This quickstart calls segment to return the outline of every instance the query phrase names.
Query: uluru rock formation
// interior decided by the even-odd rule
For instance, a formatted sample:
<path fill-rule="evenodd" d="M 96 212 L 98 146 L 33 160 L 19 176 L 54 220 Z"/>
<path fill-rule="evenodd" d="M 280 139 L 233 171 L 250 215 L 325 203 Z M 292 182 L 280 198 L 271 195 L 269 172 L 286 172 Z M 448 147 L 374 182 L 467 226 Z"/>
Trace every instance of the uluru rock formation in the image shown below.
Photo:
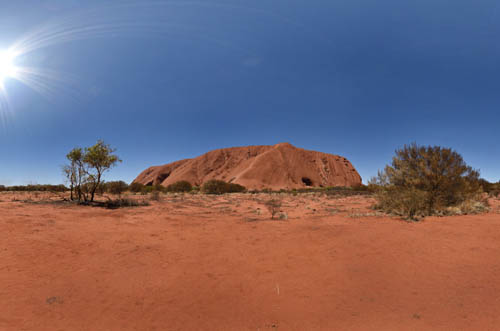
<path fill-rule="evenodd" d="M 361 177 L 349 161 L 345 158 L 340 156 L 298 148 L 288 143 L 282 143 L 272 146 L 255 146 L 237 147 L 214 150 L 195 158 L 182 160 L 160 166 L 153 166 L 143 171 L 134 181 L 146 185 L 159 185 L 167 186 L 180 180 L 184 180 L 198 186 L 211 179 L 218 179 L 242 185 L 249 189 L 288 189 L 308 187 L 355 186 L 362 184 Z"/>

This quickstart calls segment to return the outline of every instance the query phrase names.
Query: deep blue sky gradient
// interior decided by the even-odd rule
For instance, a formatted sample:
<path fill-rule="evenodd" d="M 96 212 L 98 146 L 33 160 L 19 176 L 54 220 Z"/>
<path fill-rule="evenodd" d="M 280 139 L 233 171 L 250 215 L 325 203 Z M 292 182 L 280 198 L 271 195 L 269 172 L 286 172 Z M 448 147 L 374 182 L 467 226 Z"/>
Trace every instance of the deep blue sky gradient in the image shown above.
<path fill-rule="evenodd" d="M 425 0 L 414 1 L 388 0 L 355 0 L 155 1 L 137 1 L 141 6 L 136 17 L 133 10 L 113 7 L 123 1 L 72 1 L 60 0 L 14 1 L 0 0 L 0 48 L 6 48 L 22 35 L 47 22 L 61 22 L 71 14 L 84 19 L 88 8 L 102 18 L 122 18 L 129 26 L 117 33 L 57 44 L 28 53 L 18 61 L 74 76 L 76 83 L 69 88 L 78 95 L 73 98 L 63 87 L 49 100 L 13 79 L 5 82 L 11 103 L 10 113 L 0 131 L 0 184 L 59 183 L 63 181 L 60 168 L 65 162 L 65 154 L 73 147 L 90 145 L 100 138 L 113 145 L 124 162 L 107 175 L 107 180 L 122 179 L 129 182 L 146 167 L 196 156 L 215 148 L 289 142 L 299 147 L 346 156 L 366 181 L 391 160 L 395 149 L 411 142 L 452 147 L 464 156 L 467 163 L 480 170 L 483 177 L 491 181 L 500 180 L 500 64 L 500 5 L 499 1 Z M 148 19 L 153 32 L 134 31 L 133 24 Z"/>

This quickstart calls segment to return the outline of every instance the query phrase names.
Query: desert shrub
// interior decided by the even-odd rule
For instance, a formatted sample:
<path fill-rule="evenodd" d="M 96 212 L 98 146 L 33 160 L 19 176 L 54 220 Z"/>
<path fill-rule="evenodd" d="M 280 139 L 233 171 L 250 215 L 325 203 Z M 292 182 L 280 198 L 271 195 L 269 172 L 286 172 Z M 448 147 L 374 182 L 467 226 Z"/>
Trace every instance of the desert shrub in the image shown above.
<path fill-rule="evenodd" d="M 0 185 L 0 192 L 6 191 L 7 189 L 4 185 Z"/>
<path fill-rule="evenodd" d="M 128 184 L 123 181 L 114 181 L 110 182 L 107 182 L 105 188 L 106 188 L 106 192 L 117 195 L 121 195 L 123 192 L 127 191 L 129 187 Z"/>
<path fill-rule="evenodd" d="M 167 186 L 166 191 L 169 192 L 190 192 L 192 189 L 192 184 L 187 181 L 178 181 L 174 183 Z"/>
<path fill-rule="evenodd" d="M 140 201 L 132 199 L 119 198 L 117 199 L 110 199 L 104 203 L 105 208 L 113 209 L 127 207 L 129 207 L 148 206 L 149 204 L 146 200 Z"/>
<path fill-rule="evenodd" d="M 419 216 L 438 215 L 449 207 L 457 206 L 469 200 L 478 201 L 481 188 L 479 181 L 479 173 L 466 165 L 461 155 L 451 149 L 437 146 L 419 146 L 414 143 L 397 150 L 391 164 L 369 182 L 378 188 L 377 197 L 378 203 L 376 207 L 386 212 L 404 216 L 414 220 Z"/>
<path fill-rule="evenodd" d="M 395 187 L 388 187 L 387 189 L 381 190 L 377 196 L 378 203 L 375 207 L 375 209 L 383 210 L 406 218 L 412 220 L 417 220 L 422 217 L 426 216 L 426 196 L 425 192 L 414 188 L 403 189 L 399 189 Z"/>
<path fill-rule="evenodd" d="M 279 213 L 282 204 L 281 200 L 277 199 L 271 199 L 265 202 L 266 209 L 267 208 L 271 215 L 271 219 L 274 219 L 275 215 Z"/>
<path fill-rule="evenodd" d="M 143 184 L 135 182 L 134 182 L 130 184 L 129 187 L 130 192 L 137 193 L 142 191 L 144 186 Z"/>
<path fill-rule="evenodd" d="M 227 189 L 229 194 L 230 193 L 239 193 L 247 191 L 245 190 L 247 189 L 243 186 L 239 184 L 233 183 L 229 183 Z"/>
<path fill-rule="evenodd" d="M 7 187 L 2 185 L 0 188 L 0 191 L 8 191 L 29 192 L 64 192 L 69 190 L 67 187 L 61 184 L 60 185 L 42 184 L 30 184 L 28 185 L 23 185 L 9 186 Z"/>
<path fill-rule="evenodd" d="M 445 210 L 441 211 L 441 215 L 463 215 L 483 213 L 489 211 L 489 204 L 487 200 L 477 199 L 475 200 L 471 199 L 463 202 L 455 206 L 451 206 L 446 208 Z"/>
<path fill-rule="evenodd" d="M 493 190 L 488 193 L 489 197 L 493 198 L 497 198 L 500 197 L 500 190 Z"/>
<path fill-rule="evenodd" d="M 161 195 L 160 191 L 156 190 L 155 190 L 151 192 L 150 200 L 155 201 L 160 201 L 161 199 Z"/>
<path fill-rule="evenodd" d="M 208 194 L 217 194 L 232 193 L 243 192 L 247 189 L 243 186 L 238 184 L 232 183 L 227 183 L 221 180 L 217 180 L 213 179 L 215 180 L 210 180 L 204 183 L 201 188 L 202 192 Z"/>
<path fill-rule="evenodd" d="M 478 180 L 478 183 L 481 187 L 483 191 L 483 192 L 490 193 L 490 192 L 495 190 L 496 186 L 496 184 L 490 182 L 482 178 Z"/>
<path fill-rule="evenodd" d="M 201 188 L 204 193 L 209 194 L 222 194 L 226 193 L 226 191 L 227 183 L 223 181 L 213 179 L 215 180 L 210 180 L 204 183 Z"/>
<path fill-rule="evenodd" d="M 360 185 L 353 186 L 351 189 L 352 191 L 357 192 L 369 192 L 370 190 L 370 189 L 367 185 L 359 184 Z"/>
<path fill-rule="evenodd" d="M 165 188 L 162 186 L 158 184 L 156 185 L 151 186 L 149 185 L 143 186 L 141 192 L 143 194 L 148 194 L 154 192 L 165 192 Z"/>

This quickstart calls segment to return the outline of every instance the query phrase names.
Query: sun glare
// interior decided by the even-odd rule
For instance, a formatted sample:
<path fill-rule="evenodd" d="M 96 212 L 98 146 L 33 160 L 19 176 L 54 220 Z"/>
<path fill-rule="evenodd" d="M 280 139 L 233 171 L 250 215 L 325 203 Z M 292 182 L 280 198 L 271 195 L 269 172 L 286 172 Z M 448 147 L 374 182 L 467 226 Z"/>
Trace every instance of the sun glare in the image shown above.
<path fill-rule="evenodd" d="M 16 56 L 13 52 L 7 51 L 0 51 L 0 83 L 2 83 L 6 78 L 15 76 L 17 70 L 15 65 L 14 62 Z"/>

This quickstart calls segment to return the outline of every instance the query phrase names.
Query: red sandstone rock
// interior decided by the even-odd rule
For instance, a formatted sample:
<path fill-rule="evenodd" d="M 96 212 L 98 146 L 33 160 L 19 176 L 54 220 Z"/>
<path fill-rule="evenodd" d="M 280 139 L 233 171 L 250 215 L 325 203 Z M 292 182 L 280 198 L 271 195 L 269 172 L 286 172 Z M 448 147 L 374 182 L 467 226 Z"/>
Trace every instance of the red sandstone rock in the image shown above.
<path fill-rule="evenodd" d="M 281 143 L 273 146 L 257 146 L 237 147 L 214 150 L 195 158 L 182 160 L 161 166 L 153 166 L 142 172 L 134 181 L 146 185 L 155 185 L 159 184 L 166 186 L 181 180 L 185 180 L 198 186 L 211 179 L 218 179 L 242 185 L 249 189 L 286 189 L 301 188 L 309 186 L 321 187 L 338 186 L 356 186 L 362 183 L 360 175 L 346 158 L 340 156 L 297 148 L 288 143 Z"/>

